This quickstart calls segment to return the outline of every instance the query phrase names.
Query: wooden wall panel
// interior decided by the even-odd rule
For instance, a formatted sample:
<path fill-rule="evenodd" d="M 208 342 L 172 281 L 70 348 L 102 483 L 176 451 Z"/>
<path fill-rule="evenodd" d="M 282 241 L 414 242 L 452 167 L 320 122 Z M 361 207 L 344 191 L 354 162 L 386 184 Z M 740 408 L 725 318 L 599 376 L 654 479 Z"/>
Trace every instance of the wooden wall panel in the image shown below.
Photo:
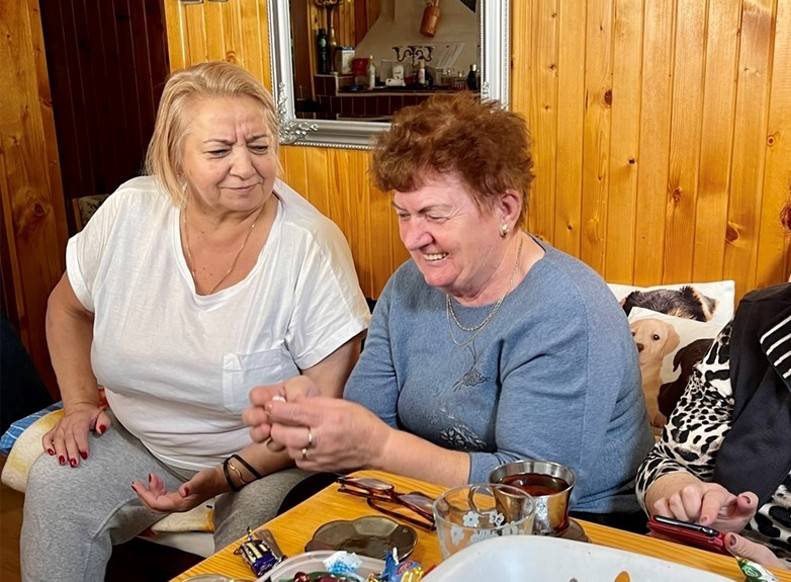
<path fill-rule="evenodd" d="M 49 360 L 44 333 L 44 316 L 49 292 L 61 275 L 64 266 L 63 257 L 67 233 L 64 200 L 60 176 L 46 62 L 42 48 L 43 42 L 38 0 L 0 3 L 0 84 L 3 88 L 3 97 L 0 101 L 0 200 L 2 204 L 3 290 L 11 296 L 5 303 L 9 318 L 18 324 L 22 339 L 45 383 L 54 396 L 58 393 Z"/>
<path fill-rule="evenodd" d="M 162 3 L 156 1 L 136 0 L 41 0 L 41 21 L 47 47 L 46 54 L 50 77 L 58 140 L 51 145 L 60 144 L 60 156 L 63 168 L 63 186 L 67 198 L 112 192 L 120 183 L 140 173 L 153 126 L 160 95 L 169 70 Z"/>
<path fill-rule="evenodd" d="M 533 132 L 537 176 L 529 204 L 529 228 L 567 252 L 579 256 L 613 282 L 649 284 L 734 278 L 738 293 L 785 279 L 791 266 L 791 241 L 780 230 L 777 217 L 791 185 L 791 5 L 784 0 L 585 0 L 512 1 L 512 108 L 524 114 Z M 292 146 L 282 149 L 285 178 L 341 226 L 350 242 L 364 291 L 376 296 L 405 255 L 387 197 L 367 182 L 368 153 Z M 266 20 L 257 20 L 265 7 L 265 0 L 230 0 L 222 9 L 225 59 L 235 59 L 269 85 Z M 204 51 L 193 52 L 184 39 L 190 25 L 215 30 L 216 10 L 167 2 L 168 39 L 175 69 L 205 59 Z"/>

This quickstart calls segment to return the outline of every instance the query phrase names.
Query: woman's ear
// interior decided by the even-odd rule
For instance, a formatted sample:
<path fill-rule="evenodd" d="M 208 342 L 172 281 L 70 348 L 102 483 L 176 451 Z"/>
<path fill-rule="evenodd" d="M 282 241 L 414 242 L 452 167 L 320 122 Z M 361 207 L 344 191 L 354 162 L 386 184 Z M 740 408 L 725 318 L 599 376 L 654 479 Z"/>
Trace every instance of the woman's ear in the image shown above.
<path fill-rule="evenodd" d="M 518 219 L 522 209 L 523 197 L 518 191 L 509 189 L 502 193 L 497 201 L 495 210 L 502 223 L 508 225 L 511 229 Z"/>

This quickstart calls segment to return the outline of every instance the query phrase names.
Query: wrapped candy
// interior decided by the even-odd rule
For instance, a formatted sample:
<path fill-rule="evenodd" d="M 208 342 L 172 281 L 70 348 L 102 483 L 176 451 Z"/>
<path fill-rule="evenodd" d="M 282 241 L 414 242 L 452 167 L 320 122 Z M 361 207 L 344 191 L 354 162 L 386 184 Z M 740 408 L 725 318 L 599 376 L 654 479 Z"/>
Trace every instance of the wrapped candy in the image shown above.
<path fill-rule="evenodd" d="M 744 575 L 746 576 L 745 582 L 778 582 L 777 578 L 770 572 L 758 564 L 746 559 L 737 557 L 737 562 Z"/>
<path fill-rule="evenodd" d="M 248 533 L 247 538 L 234 553 L 242 556 L 257 577 L 261 577 L 284 559 L 284 556 L 276 542 L 272 533 L 268 530 L 260 530 L 255 536 L 248 527 Z"/>
<path fill-rule="evenodd" d="M 421 565 L 417 561 L 405 560 L 399 563 L 398 558 L 397 549 L 393 548 L 387 556 L 385 560 L 385 567 L 381 574 L 377 577 L 373 577 L 369 576 L 369 581 L 374 582 L 417 582 L 421 580 L 423 576 L 423 570 Z"/>

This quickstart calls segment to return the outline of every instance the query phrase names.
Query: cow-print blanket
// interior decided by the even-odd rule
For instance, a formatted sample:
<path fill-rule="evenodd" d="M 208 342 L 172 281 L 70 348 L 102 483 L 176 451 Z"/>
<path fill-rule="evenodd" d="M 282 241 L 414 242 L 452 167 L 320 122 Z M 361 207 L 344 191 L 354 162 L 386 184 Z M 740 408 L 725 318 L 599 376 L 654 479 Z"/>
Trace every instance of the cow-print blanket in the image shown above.
<path fill-rule="evenodd" d="M 644 507 L 644 497 L 648 486 L 661 476 L 679 470 L 686 470 L 704 481 L 712 479 L 716 455 L 724 438 L 731 426 L 731 415 L 734 405 L 729 375 L 729 342 L 731 327 L 730 323 L 722 331 L 703 360 L 697 364 L 684 393 L 665 426 L 661 437 L 639 469 L 636 487 L 639 500 Z M 791 474 L 778 487 L 768 502 L 760 508 L 743 533 L 745 536 L 768 546 L 781 558 L 791 561 Z"/>

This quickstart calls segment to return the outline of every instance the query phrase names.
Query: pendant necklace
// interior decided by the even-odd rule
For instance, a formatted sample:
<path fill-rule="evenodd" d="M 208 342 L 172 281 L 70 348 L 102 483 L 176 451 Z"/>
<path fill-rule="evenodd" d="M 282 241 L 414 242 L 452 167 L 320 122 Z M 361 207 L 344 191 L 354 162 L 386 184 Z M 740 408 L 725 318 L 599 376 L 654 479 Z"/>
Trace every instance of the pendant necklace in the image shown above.
<path fill-rule="evenodd" d="M 265 202 L 258 211 L 254 221 L 249 228 L 239 249 L 236 253 L 231 263 L 229 268 L 225 273 L 214 285 L 208 292 L 207 295 L 212 295 L 234 270 L 252 234 L 262 213 L 266 203 Z M 197 287 L 197 272 L 194 266 L 194 262 L 190 245 L 189 230 L 187 226 L 187 206 L 185 205 L 182 215 L 182 219 L 188 267 L 192 275 Z"/>
<path fill-rule="evenodd" d="M 479 323 L 471 327 L 464 326 L 460 321 L 455 313 L 450 295 L 446 295 L 446 315 L 448 319 L 450 338 L 456 346 L 464 347 L 470 344 L 486 327 L 490 323 L 501 307 L 506 297 L 512 289 L 515 276 L 519 266 L 524 239 L 522 237 L 519 242 L 515 263 L 509 279 L 509 283 L 505 292 L 498 300 L 483 320 Z M 459 341 L 454 337 L 452 321 L 461 331 L 472 334 L 469 338 Z"/>

